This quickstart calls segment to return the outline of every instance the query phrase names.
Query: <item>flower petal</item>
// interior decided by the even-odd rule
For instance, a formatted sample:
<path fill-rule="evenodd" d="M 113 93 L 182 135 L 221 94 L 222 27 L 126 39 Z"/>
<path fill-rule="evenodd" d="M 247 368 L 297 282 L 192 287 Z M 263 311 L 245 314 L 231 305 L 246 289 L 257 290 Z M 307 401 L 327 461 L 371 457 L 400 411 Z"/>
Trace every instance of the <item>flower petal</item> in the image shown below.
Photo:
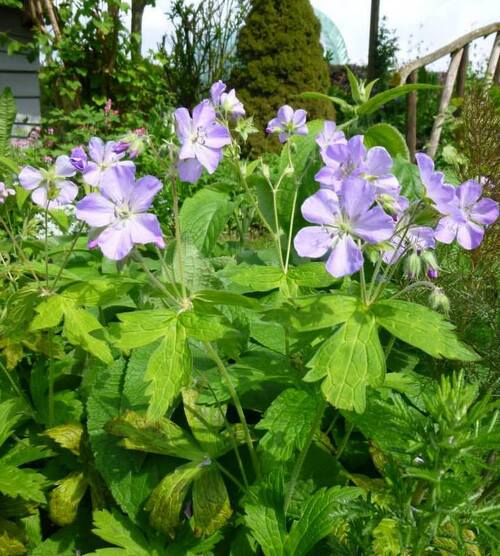
<path fill-rule="evenodd" d="M 273 119 L 269 121 L 266 130 L 267 133 L 272 133 L 283 130 L 282 129 L 282 122 L 277 118 L 273 118 Z"/>
<path fill-rule="evenodd" d="M 103 195 L 115 204 L 120 205 L 128 201 L 135 187 L 135 167 L 120 164 L 106 170 L 101 179 L 101 184 L 100 188 Z"/>
<path fill-rule="evenodd" d="M 45 209 L 49 207 L 48 206 L 47 189 L 44 187 L 38 187 L 32 192 L 31 196 L 32 202 L 33 202 L 37 205 Z"/>
<path fill-rule="evenodd" d="M 194 146 L 196 158 L 207 170 L 211 174 L 216 170 L 222 157 L 222 152 L 219 150 L 212 149 L 200 144 L 195 144 Z"/>
<path fill-rule="evenodd" d="M 53 208 L 59 206 L 67 205 L 73 202 L 76 197 L 78 193 L 78 188 L 76 184 L 69 180 L 56 180 L 55 184 L 58 190 L 58 194 L 56 198 L 52 200 L 49 204 L 49 208 Z"/>
<path fill-rule="evenodd" d="M 178 164 L 179 177 L 183 181 L 191 183 L 195 183 L 202 175 L 203 167 L 199 161 L 195 158 L 189 158 L 191 159 L 181 160 Z"/>
<path fill-rule="evenodd" d="M 367 152 L 365 161 L 363 165 L 363 171 L 369 175 L 380 177 L 385 176 L 390 173 L 393 163 L 392 158 L 384 147 L 373 147 Z"/>
<path fill-rule="evenodd" d="M 363 264 L 363 257 L 361 251 L 352 238 L 348 235 L 344 235 L 339 237 L 327 261 L 326 266 L 327 271 L 335 277 L 340 278 L 344 276 L 350 275 L 360 270 Z"/>
<path fill-rule="evenodd" d="M 229 130 L 224 126 L 219 124 L 215 124 L 210 126 L 206 129 L 206 135 L 207 135 L 205 143 L 206 146 L 213 149 L 218 149 L 230 144 L 231 140 L 231 136 Z"/>
<path fill-rule="evenodd" d="M 130 207 L 135 212 L 143 212 L 149 209 L 156 194 L 161 190 L 163 185 L 160 180 L 152 176 L 144 176 L 137 181 L 130 197 Z"/>
<path fill-rule="evenodd" d="M 108 225 L 115 221 L 115 205 L 99 193 L 90 193 L 77 203 L 76 208 L 76 218 L 85 222 L 91 226 L 96 227 L 103 227 Z"/>
<path fill-rule="evenodd" d="M 174 117 L 176 122 L 176 126 L 177 134 L 182 143 L 190 137 L 192 133 L 192 121 L 191 117 L 187 108 L 182 107 L 175 110 Z"/>
<path fill-rule="evenodd" d="M 327 225 L 334 223 L 340 211 L 338 198 L 335 192 L 328 189 L 321 189 L 314 194 L 306 199 L 302 205 L 301 210 L 304 219 L 314 224 Z"/>
<path fill-rule="evenodd" d="M 340 196 L 341 196 L 341 203 L 350 221 L 354 224 L 357 220 L 359 218 L 366 213 L 375 200 L 375 195 L 373 187 L 369 183 L 362 179 L 354 177 L 350 177 L 342 181 Z"/>
<path fill-rule="evenodd" d="M 94 239 L 93 243 L 99 246 L 105 256 L 110 259 L 115 260 L 120 260 L 129 254 L 133 247 L 133 243 L 131 238 L 130 227 L 128 221 L 120 221 L 115 224 L 107 227 Z"/>
<path fill-rule="evenodd" d="M 482 191 L 482 187 L 477 181 L 473 180 L 468 180 L 456 188 L 456 195 L 462 208 L 466 208 L 472 205 L 480 198 Z"/>
<path fill-rule="evenodd" d="M 394 233 L 395 223 L 391 216 L 384 212 L 378 205 L 374 207 L 358 217 L 356 221 L 351 223 L 355 234 L 370 243 L 378 243 L 390 239 Z"/>
<path fill-rule="evenodd" d="M 499 207 L 497 202 L 492 199 L 488 198 L 484 198 L 480 200 L 480 201 L 473 205 L 470 215 L 471 220 L 479 224 L 486 225 L 490 225 L 494 223 L 497 219 L 499 215 Z"/>
<path fill-rule="evenodd" d="M 154 243 L 159 247 L 163 247 L 165 246 L 159 222 L 156 216 L 152 214 L 141 214 L 135 216 L 128 221 L 132 242 L 140 244 Z"/>
<path fill-rule="evenodd" d="M 278 110 L 277 115 L 280 122 L 284 124 L 291 122 L 293 120 L 294 112 L 293 108 L 288 105 L 282 105 Z"/>
<path fill-rule="evenodd" d="M 458 226 L 457 239 L 458 242 L 464 249 L 469 250 L 474 249 L 478 247 L 482 241 L 484 234 L 484 228 L 481 226 L 472 222 L 469 222 L 465 224 Z"/>
<path fill-rule="evenodd" d="M 338 178 L 337 173 L 334 169 L 328 166 L 325 166 L 317 172 L 315 176 L 315 180 L 323 187 L 329 188 L 333 190 L 339 194 L 342 181 Z"/>
<path fill-rule="evenodd" d="M 318 258 L 323 256 L 330 248 L 332 244 L 332 238 L 326 229 L 320 226 L 308 226 L 299 230 L 294 239 L 294 246 L 297 253 L 302 257 Z"/>
<path fill-rule="evenodd" d="M 456 221 L 450 217 L 441 218 L 435 230 L 435 236 L 436 240 L 442 243 L 449 244 L 453 242 L 456 238 L 458 229 L 458 225 Z"/>
<path fill-rule="evenodd" d="M 104 142 L 99 137 L 94 137 L 89 140 L 88 149 L 89 155 L 92 160 L 98 163 L 103 162 L 104 158 Z"/>
<path fill-rule="evenodd" d="M 215 121 L 216 117 L 215 111 L 212 105 L 208 100 L 204 100 L 193 109 L 193 128 L 200 128 L 204 129 L 211 125 Z"/>
<path fill-rule="evenodd" d="M 62 155 L 57 157 L 55 164 L 56 175 L 62 177 L 71 177 L 75 175 L 76 171 L 69 157 L 65 155 Z"/>
<path fill-rule="evenodd" d="M 307 112 L 303 109 L 299 109 L 294 112 L 292 119 L 294 124 L 297 128 L 299 128 L 305 125 L 307 116 Z"/>
<path fill-rule="evenodd" d="M 87 163 L 82 175 L 85 182 L 90 185 L 94 187 L 98 187 L 100 185 L 102 172 L 100 166 L 94 162 L 91 161 Z"/>
<path fill-rule="evenodd" d="M 37 188 L 43 180 L 43 176 L 41 172 L 37 169 L 31 166 L 25 166 L 21 171 L 18 177 L 20 183 L 23 188 L 27 190 L 31 190 Z"/>

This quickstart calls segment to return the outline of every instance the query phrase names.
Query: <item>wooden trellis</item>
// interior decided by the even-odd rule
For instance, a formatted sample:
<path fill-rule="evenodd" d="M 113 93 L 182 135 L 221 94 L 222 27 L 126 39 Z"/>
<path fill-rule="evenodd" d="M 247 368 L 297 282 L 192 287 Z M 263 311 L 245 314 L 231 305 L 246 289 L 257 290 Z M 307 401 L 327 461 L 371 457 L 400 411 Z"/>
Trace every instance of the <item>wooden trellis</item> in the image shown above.
<path fill-rule="evenodd" d="M 496 33 L 495 39 L 486 70 L 486 79 L 493 81 L 498 85 L 500 81 L 500 21 L 480 28 L 466 34 L 445 46 L 429 54 L 402 66 L 396 74 L 395 80 L 398 85 L 406 83 L 416 83 L 418 69 L 436 61 L 445 56 L 451 55 L 450 64 L 446 76 L 439 105 L 427 149 L 427 154 L 433 158 L 437 151 L 445 118 L 445 114 L 450 102 L 456 82 L 457 84 L 457 95 L 463 96 L 465 88 L 470 43 L 479 38 Z M 408 94 L 407 105 L 407 126 L 406 137 L 411 156 L 413 160 L 416 150 L 417 106 L 417 92 Z"/>

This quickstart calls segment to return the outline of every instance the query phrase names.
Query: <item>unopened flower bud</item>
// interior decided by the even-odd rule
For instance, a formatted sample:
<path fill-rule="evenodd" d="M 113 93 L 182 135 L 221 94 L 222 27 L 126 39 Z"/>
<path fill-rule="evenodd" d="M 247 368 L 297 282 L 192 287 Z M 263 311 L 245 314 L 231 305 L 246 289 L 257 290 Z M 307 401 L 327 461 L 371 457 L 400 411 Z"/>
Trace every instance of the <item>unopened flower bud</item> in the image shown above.
<path fill-rule="evenodd" d="M 427 274 L 428 278 L 433 280 L 438 278 L 438 272 L 436 269 L 432 268 L 428 268 L 427 270 Z"/>
<path fill-rule="evenodd" d="M 264 163 L 262 163 L 262 172 L 264 176 L 267 180 L 270 180 L 270 169 L 268 165 Z"/>
<path fill-rule="evenodd" d="M 418 278 L 420 276 L 422 269 L 422 263 L 421 259 L 417 253 L 413 252 L 407 257 L 405 262 L 406 274 L 412 279 Z"/>
<path fill-rule="evenodd" d="M 450 307 L 450 303 L 448 298 L 444 292 L 442 288 L 435 287 L 431 293 L 429 299 L 429 301 L 432 307 L 437 310 L 442 309 L 445 313 L 449 312 Z"/>

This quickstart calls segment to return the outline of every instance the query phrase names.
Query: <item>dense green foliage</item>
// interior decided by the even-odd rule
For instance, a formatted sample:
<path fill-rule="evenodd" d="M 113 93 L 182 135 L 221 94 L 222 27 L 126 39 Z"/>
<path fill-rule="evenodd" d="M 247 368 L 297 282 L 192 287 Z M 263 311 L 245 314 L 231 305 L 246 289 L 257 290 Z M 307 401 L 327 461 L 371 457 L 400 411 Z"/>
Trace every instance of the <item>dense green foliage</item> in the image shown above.
<path fill-rule="evenodd" d="M 255 115 L 255 122 L 261 130 L 281 105 L 288 103 L 305 108 L 309 113 L 309 118 L 328 118 L 334 115 L 333 109 L 325 102 L 316 100 L 308 101 L 299 100 L 298 94 L 310 90 L 327 93 L 329 86 L 328 66 L 323 56 L 323 50 L 320 43 L 320 25 L 308 0 L 256 0 L 253 4 L 238 38 L 237 53 L 237 64 L 231 75 L 231 82 L 238 90 L 241 99 L 250 113 Z M 276 151 L 277 141 L 269 139 L 264 142 L 260 136 L 251 141 L 252 146 L 258 151 L 271 147 Z"/>

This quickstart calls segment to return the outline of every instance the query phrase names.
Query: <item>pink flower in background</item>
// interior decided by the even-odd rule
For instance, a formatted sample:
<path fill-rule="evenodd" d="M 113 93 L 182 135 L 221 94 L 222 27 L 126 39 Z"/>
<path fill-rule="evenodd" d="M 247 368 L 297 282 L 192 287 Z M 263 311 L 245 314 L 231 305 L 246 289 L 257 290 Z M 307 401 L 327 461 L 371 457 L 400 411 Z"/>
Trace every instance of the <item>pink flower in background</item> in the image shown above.
<path fill-rule="evenodd" d="M 8 196 L 12 196 L 15 195 L 15 189 L 6 187 L 4 183 L 0 181 L 0 204 L 3 204 L 8 197 Z"/>

